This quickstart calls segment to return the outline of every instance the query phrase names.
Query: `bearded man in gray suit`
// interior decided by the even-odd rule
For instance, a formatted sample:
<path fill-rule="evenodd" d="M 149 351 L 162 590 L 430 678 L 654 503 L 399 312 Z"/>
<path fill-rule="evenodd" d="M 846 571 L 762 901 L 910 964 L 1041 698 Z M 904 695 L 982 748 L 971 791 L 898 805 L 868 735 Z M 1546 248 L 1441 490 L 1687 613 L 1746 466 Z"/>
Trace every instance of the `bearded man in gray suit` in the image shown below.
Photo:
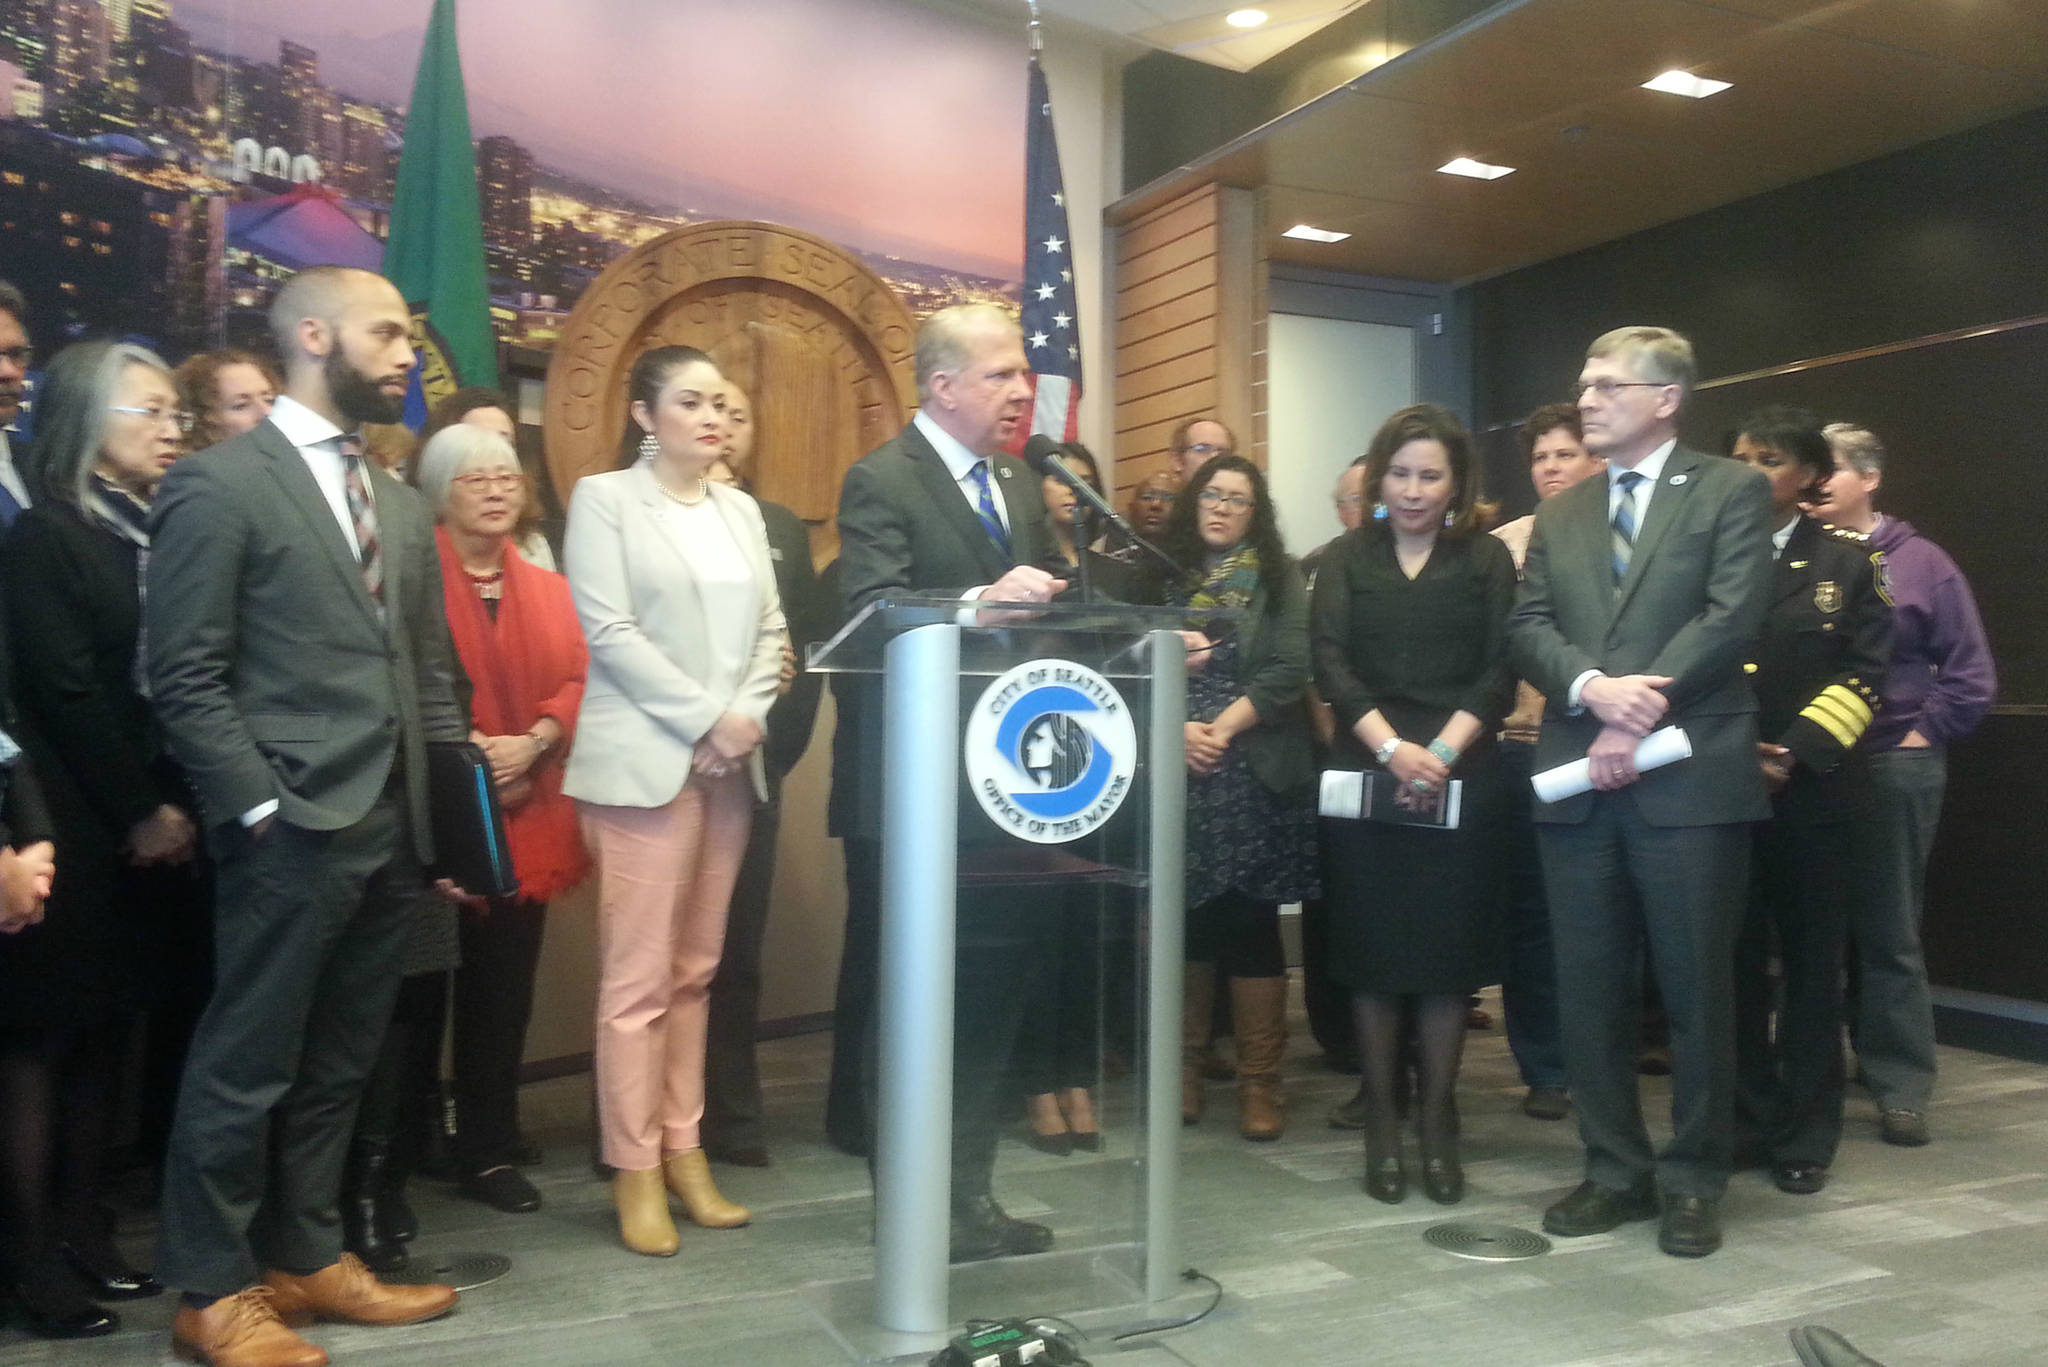
<path fill-rule="evenodd" d="M 179 1351 L 221 1367 L 317 1367 L 327 1356 L 284 1326 L 319 1319 L 371 1324 L 407 1324 L 447 1312 L 456 1300 L 452 1288 L 386 1286 L 342 1250 L 335 1208 L 343 1158 L 361 1093 L 393 1010 L 409 917 L 431 852 L 424 743 L 464 738 L 429 513 L 419 496 L 366 461 L 356 428 L 398 419 L 413 363 L 410 310 L 390 283 L 367 271 L 315 267 L 292 278 L 278 294 L 269 319 L 288 374 L 283 396 L 260 427 L 177 463 L 155 500 L 144 626 L 151 693 L 169 744 L 197 789 L 219 871 L 215 911 L 217 988 L 192 1042 L 167 1160 L 159 1272 L 186 1295 L 172 1330 Z"/>
<path fill-rule="evenodd" d="M 1539 505 L 1525 565 L 1525 591 L 1510 619 L 1511 646 L 1519 672 L 1548 698 L 1535 769 L 1589 758 L 1595 791 L 1535 809 L 1551 914 L 1566 1068 L 1586 1150 L 1585 1182 L 1544 1214 L 1545 1230 L 1571 1238 L 1662 1215 L 1659 1246 L 1671 1256 L 1704 1256 L 1721 1246 L 1717 1204 L 1730 1172 L 1733 1107 L 1732 961 L 1747 886 L 1751 823 L 1771 812 L 1757 759 L 1756 702 L 1742 669 L 1765 617 L 1771 558 L 1769 488 L 1755 470 L 1677 446 L 1677 419 L 1696 377 L 1691 344 L 1668 328 L 1625 327 L 1592 344 L 1577 385 L 1585 446 L 1609 468 Z M 1674 1137 L 1653 1156 L 1636 1089 L 1636 1049 L 1641 955 L 1646 950 L 1671 1022 Z M 1691 741 L 1692 757 L 1645 774 L 1636 770 L 1632 754 L 1641 737 L 1663 725 L 1681 726 Z"/>

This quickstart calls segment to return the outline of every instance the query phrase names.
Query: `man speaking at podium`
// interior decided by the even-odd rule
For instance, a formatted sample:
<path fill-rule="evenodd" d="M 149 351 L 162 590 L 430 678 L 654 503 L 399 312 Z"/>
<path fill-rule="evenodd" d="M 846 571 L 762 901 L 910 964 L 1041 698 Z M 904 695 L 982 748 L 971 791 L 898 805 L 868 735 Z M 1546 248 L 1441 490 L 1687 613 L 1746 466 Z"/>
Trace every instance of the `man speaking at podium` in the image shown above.
<path fill-rule="evenodd" d="M 933 596 L 1008 602 L 1047 602 L 1066 584 L 1039 567 L 1052 547 L 1037 477 L 1003 451 L 1029 417 L 1032 394 L 1021 329 L 1006 313 L 992 305 L 961 305 L 935 312 L 918 331 L 915 364 L 920 409 L 908 428 L 848 470 L 838 508 L 840 593 L 848 617 L 884 597 Z M 1016 982 L 1029 942 L 1031 890 L 981 890 L 959 907 L 955 996 L 972 1026 L 955 1030 L 951 1253 L 954 1262 L 1045 1251 L 1052 1243 L 1049 1229 L 1008 1217 L 989 1193 L 999 1118 L 1008 1096 L 1002 1086 L 1024 1007 Z M 871 1154 L 874 1036 L 881 911 L 881 685 L 870 678 L 839 687 L 829 831 L 844 839 L 849 906 L 835 1012 L 834 1056 L 827 1106 L 827 1134 L 844 1150 Z"/>

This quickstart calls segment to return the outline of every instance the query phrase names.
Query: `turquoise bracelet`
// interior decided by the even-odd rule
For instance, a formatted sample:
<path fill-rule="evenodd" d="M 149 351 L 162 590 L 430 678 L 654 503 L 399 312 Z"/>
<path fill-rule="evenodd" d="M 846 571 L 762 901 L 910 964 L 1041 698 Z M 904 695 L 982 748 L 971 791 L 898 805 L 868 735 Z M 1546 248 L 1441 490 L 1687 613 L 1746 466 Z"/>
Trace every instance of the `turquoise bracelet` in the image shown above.
<path fill-rule="evenodd" d="M 1447 768 L 1455 766 L 1460 756 L 1460 752 L 1441 739 L 1434 739 L 1427 746 L 1428 751 L 1442 762 Z"/>

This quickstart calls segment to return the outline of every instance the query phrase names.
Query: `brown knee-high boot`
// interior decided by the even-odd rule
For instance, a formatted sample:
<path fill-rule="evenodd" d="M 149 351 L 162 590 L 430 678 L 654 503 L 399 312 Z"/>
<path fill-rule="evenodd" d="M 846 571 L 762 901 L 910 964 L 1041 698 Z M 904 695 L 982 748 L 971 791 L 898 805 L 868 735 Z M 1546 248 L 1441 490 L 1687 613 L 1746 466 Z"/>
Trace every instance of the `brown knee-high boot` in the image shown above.
<path fill-rule="evenodd" d="M 1237 1062 L 1237 1091 L 1241 1135 L 1248 1140 L 1267 1141 L 1278 1139 L 1284 1133 L 1285 1121 L 1280 1072 L 1286 1041 L 1286 977 L 1230 978 L 1231 1003 L 1235 1030 Z"/>
<path fill-rule="evenodd" d="M 1199 1122 L 1203 1109 L 1204 1061 L 1210 1046 L 1215 994 L 1216 970 L 1214 963 L 1204 962 L 1184 964 L 1182 1063 L 1181 1076 L 1182 1118 L 1185 1126 Z"/>

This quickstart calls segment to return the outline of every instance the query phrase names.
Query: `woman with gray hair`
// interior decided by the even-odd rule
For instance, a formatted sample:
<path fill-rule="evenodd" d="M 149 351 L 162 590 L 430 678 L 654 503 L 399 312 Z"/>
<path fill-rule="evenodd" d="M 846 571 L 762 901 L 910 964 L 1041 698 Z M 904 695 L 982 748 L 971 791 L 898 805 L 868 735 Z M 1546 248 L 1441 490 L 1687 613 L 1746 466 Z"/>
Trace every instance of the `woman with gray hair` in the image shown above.
<path fill-rule="evenodd" d="M 161 1287 L 121 1258 L 97 1195 L 122 1044 L 160 986 L 202 990 L 209 973 L 204 888 L 192 797 L 155 731 L 137 662 L 150 498 L 182 447 L 185 422 L 169 370 L 154 353 L 126 344 L 98 342 L 69 347 L 50 363 L 39 399 L 33 506 L 18 519 L 0 555 L 0 575 L 22 742 L 41 780 L 64 865 L 43 921 L 0 943 L 0 1247 L 19 1308 L 32 1330 L 51 1338 L 108 1334 L 118 1321 L 93 1301 L 155 1295 Z"/>
<path fill-rule="evenodd" d="M 562 769 L 583 694 L 587 655 L 566 580 L 527 561 L 514 538 L 528 493 L 516 452 L 501 435 L 477 425 L 457 421 L 434 434 L 419 454 L 414 479 L 434 510 L 446 613 L 456 651 L 471 688 L 472 739 L 490 759 L 519 890 L 511 896 L 465 905 L 456 928 L 461 960 L 454 979 L 455 1160 L 461 1194 L 506 1213 L 529 1213 L 541 1207 L 540 1193 L 516 1169 L 524 1148 L 517 1117 L 517 1084 L 548 900 L 580 883 L 588 868 L 573 805 L 561 792 Z M 371 1092 L 397 1150 L 383 1154 L 384 1181 L 366 1183 L 361 1202 L 343 1204 L 344 1223 L 363 1230 L 376 1255 L 395 1265 L 409 1223 L 396 1189 L 417 1156 L 414 1129 L 434 1083 L 446 1010 L 446 972 L 412 963 L 379 1079 L 389 1080 L 396 1092 Z"/>

